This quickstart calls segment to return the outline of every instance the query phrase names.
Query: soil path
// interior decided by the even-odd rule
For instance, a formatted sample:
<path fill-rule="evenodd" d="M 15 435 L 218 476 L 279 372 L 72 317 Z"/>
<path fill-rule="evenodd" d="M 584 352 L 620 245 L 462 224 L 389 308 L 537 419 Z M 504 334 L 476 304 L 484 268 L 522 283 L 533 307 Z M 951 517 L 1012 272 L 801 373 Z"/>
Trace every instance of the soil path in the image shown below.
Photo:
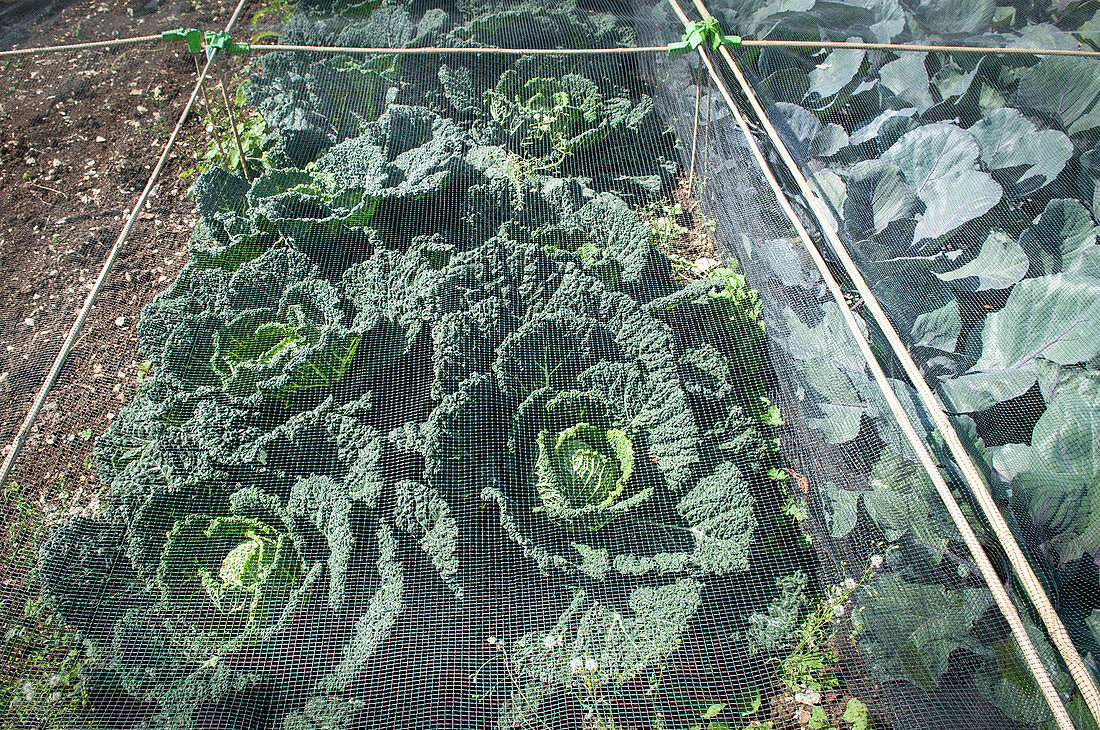
<path fill-rule="evenodd" d="M 153 45 L 114 50 L 50 54 L 0 61 L 0 386 L 0 438 L 6 445 L 13 437 L 161 151 L 194 85 L 195 62 L 183 49 Z M 83 475 L 90 434 L 100 434 L 132 393 L 139 370 L 134 329 L 142 308 L 186 263 L 186 244 L 192 225 L 193 204 L 185 196 L 196 160 L 208 143 L 201 107 L 189 122 L 151 200 L 132 233 L 17 466 L 16 481 L 24 487 L 24 496 L 41 493 L 46 484 Z M 150 34 L 176 27 L 222 27 L 235 4 L 230 0 L 155 3 L 147 0 L 82 0 L 30 28 L 18 46 L 38 46 Z"/>

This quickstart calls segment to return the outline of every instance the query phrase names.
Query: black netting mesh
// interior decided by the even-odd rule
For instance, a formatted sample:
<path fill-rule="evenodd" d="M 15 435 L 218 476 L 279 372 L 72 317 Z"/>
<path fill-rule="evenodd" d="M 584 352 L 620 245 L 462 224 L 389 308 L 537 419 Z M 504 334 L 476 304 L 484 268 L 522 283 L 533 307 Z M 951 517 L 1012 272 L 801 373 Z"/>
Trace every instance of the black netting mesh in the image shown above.
<path fill-rule="evenodd" d="M 214 129 L 223 146 L 190 190 L 197 211 L 186 264 L 145 309 L 135 331 L 142 377 L 133 399 L 100 392 L 109 424 L 98 428 L 82 485 L 95 500 L 76 516 L 43 518 L 19 493 L 42 478 L 39 459 L 18 458 L 5 492 L 5 718 L 16 727 L 181 728 L 575 728 L 579 730 L 1058 727 L 972 555 L 883 399 L 834 302 L 697 54 L 362 54 L 282 51 L 219 63 L 242 79 L 235 120 L 245 163 L 229 128 Z M 927 381 L 936 391 L 1091 671 L 1097 646 L 1096 379 L 1100 309 L 1091 154 L 1100 127 L 1098 62 L 1083 58 L 769 48 L 739 51 L 746 72 Z M 667 45 L 685 32 L 668 2 L 300 2 L 282 28 L 279 43 L 316 46 L 589 49 Z M 853 40 L 1073 48 L 1096 3 L 713 2 L 708 5 L 728 33 L 777 40 Z M 835 267 L 879 360 L 996 566 L 1075 725 L 1095 725 L 945 445 L 855 290 Z M 763 134 L 757 137 L 830 264 L 836 259 Z M 130 283 L 124 255 L 112 279 Z"/>

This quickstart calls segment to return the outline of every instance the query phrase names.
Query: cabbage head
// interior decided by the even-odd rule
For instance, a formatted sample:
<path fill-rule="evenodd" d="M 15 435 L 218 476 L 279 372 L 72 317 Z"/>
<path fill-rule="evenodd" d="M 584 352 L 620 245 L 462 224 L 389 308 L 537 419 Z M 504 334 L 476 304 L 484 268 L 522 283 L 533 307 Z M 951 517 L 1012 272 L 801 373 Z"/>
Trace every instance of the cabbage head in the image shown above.
<path fill-rule="evenodd" d="M 201 515 L 191 515 L 176 523 L 169 533 L 156 577 L 163 603 L 176 608 L 173 622 L 201 628 L 211 654 L 220 653 L 257 639 L 281 624 L 286 625 L 301 605 L 294 592 L 303 582 L 303 565 L 287 532 L 280 532 L 258 520 L 232 515 L 214 518 Z"/>
<path fill-rule="evenodd" d="M 562 430 L 542 429 L 537 440 L 539 453 L 536 461 L 537 489 L 542 506 L 553 521 L 569 528 L 598 529 L 614 519 L 620 499 L 634 470 L 634 449 L 629 433 L 611 426 L 580 421 Z M 565 423 L 581 417 L 596 421 L 583 412 L 561 413 L 560 401 L 574 394 L 584 400 L 584 394 L 575 391 L 557 397 L 546 409 L 549 414 L 562 415 Z"/>
<path fill-rule="evenodd" d="M 520 246 L 501 259 L 489 243 L 485 249 L 455 258 L 449 275 L 438 281 L 437 305 L 454 309 L 435 330 L 437 386 L 452 384 L 426 425 L 427 481 L 457 505 L 477 485 L 482 500 L 497 505 L 503 529 L 541 568 L 601 580 L 613 575 L 708 575 L 748 570 L 755 526 L 753 483 L 764 440 L 730 398 L 698 408 L 696 369 L 669 325 L 624 294 L 614 291 L 567 259 L 556 259 Z M 721 409 L 727 428 L 719 433 L 708 410 Z M 726 450 L 713 443 L 719 436 L 731 442 Z M 464 352 L 461 364 L 449 355 Z"/>

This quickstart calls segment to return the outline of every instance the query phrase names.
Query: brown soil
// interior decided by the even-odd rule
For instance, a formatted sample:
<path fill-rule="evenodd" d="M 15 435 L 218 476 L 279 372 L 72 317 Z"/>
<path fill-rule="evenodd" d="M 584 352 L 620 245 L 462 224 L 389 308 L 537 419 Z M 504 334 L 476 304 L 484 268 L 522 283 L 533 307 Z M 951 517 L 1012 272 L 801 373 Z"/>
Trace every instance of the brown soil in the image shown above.
<path fill-rule="evenodd" d="M 158 44 L 107 50 L 47 54 L 0 60 L 0 276 L 5 278 L 0 309 L 0 439 L 10 444 L 151 171 L 194 86 L 195 62 L 184 48 Z M 85 477 L 84 461 L 91 451 L 87 433 L 100 434 L 133 392 L 140 371 L 134 330 L 142 308 L 184 265 L 194 209 L 186 194 L 196 159 L 208 143 L 201 103 L 184 129 L 158 185 L 139 218 L 18 461 L 15 478 L 25 497 L 45 494 L 57 481 Z M 141 15 L 151 3 L 144 0 L 83 0 L 32 30 L 20 46 L 37 46 L 155 33 L 175 27 L 222 28 L 235 3 L 230 0 L 163 2 L 151 13 Z M 248 10 L 239 25 L 247 28 Z"/>
<path fill-rule="evenodd" d="M 691 188 L 691 182 L 687 176 L 682 176 L 674 192 L 674 202 L 679 205 L 682 212 L 680 224 L 689 230 L 677 238 L 674 248 L 679 257 L 694 264 L 702 260 L 708 260 L 720 264 L 716 255 L 712 231 L 700 210 L 700 205 Z"/>
<path fill-rule="evenodd" d="M 0 58 L 0 443 L 12 441 L 182 112 L 196 80 L 195 61 L 183 45 L 156 44 Z M 187 260 L 187 242 L 194 223 L 194 205 L 186 196 L 198 158 L 210 143 L 201 104 L 195 108 L 154 191 L 134 227 L 17 461 L 10 484 L 3 489 L 0 549 L 6 554 L 0 570 L 0 616 L 20 616 L 30 591 L 24 584 L 44 527 L 83 511 L 96 511 L 101 487 L 90 464 L 92 445 L 134 393 L 143 372 L 135 331 L 142 308 L 173 279 Z M 27 30 L 17 47 L 36 47 L 151 34 L 178 27 L 224 28 L 237 0 L 77 0 Z M 238 36 L 246 36 L 257 0 L 250 0 L 238 22 Z"/>
<path fill-rule="evenodd" d="M 790 697 L 779 697 L 771 701 L 769 718 L 775 730 L 800 730 L 810 727 L 813 715 L 813 707 Z M 818 705 L 823 709 L 828 720 L 826 724 L 816 726 L 847 730 L 854 725 L 842 718 L 850 697 L 835 690 L 829 690 L 822 693 Z"/>
<path fill-rule="evenodd" d="M 722 257 L 716 254 L 713 230 L 701 212 L 698 200 L 694 196 L 688 176 L 681 176 L 678 180 L 671 200 L 661 205 L 652 205 L 641 211 L 644 216 L 651 220 L 661 217 L 670 217 L 683 230 L 664 241 L 658 236 L 657 245 L 671 262 L 674 278 L 685 284 L 706 277 L 709 271 L 723 265 Z"/>

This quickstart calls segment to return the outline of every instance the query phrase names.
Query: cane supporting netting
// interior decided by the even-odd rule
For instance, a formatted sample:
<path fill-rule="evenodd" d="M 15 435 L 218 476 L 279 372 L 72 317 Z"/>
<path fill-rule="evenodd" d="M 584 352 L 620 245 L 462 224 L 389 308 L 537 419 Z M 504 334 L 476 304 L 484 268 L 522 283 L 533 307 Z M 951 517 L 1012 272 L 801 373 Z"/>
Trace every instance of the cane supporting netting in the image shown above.
<path fill-rule="evenodd" d="M 1090 58 L 937 51 L 753 48 L 673 54 L 660 51 L 713 12 L 728 37 L 1074 49 L 1090 37 L 1092 3 L 726 2 L 311 2 L 289 12 L 278 43 L 316 49 L 252 54 L 237 104 L 222 89 L 244 62 L 207 53 L 209 83 L 182 94 L 211 110 L 212 162 L 190 188 L 196 213 L 185 267 L 156 288 L 136 327 L 140 381 L 132 397 L 106 392 L 79 509 L 41 513 L 19 496 L 42 482 L 49 412 L 66 406 L 40 389 L 48 420 L 24 429 L 4 494 L 10 545 L 4 587 L 6 719 L 30 728 L 651 728 L 1088 728 L 1099 637 L 1096 388 L 1100 302 L 1094 174 L 1100 63 Z M 328 53 L 318 47 L 484 49 L 480 52 Z M 123 249 L 103 271 L 104 291 L 128 275 Z M 931 408 L 943 408 L 963 450 L 938 428 Z M 153 247 L 163 234 L 127 227 L 125 237 Z M 939 400 L 922 398 L 912 368 Z"/>

